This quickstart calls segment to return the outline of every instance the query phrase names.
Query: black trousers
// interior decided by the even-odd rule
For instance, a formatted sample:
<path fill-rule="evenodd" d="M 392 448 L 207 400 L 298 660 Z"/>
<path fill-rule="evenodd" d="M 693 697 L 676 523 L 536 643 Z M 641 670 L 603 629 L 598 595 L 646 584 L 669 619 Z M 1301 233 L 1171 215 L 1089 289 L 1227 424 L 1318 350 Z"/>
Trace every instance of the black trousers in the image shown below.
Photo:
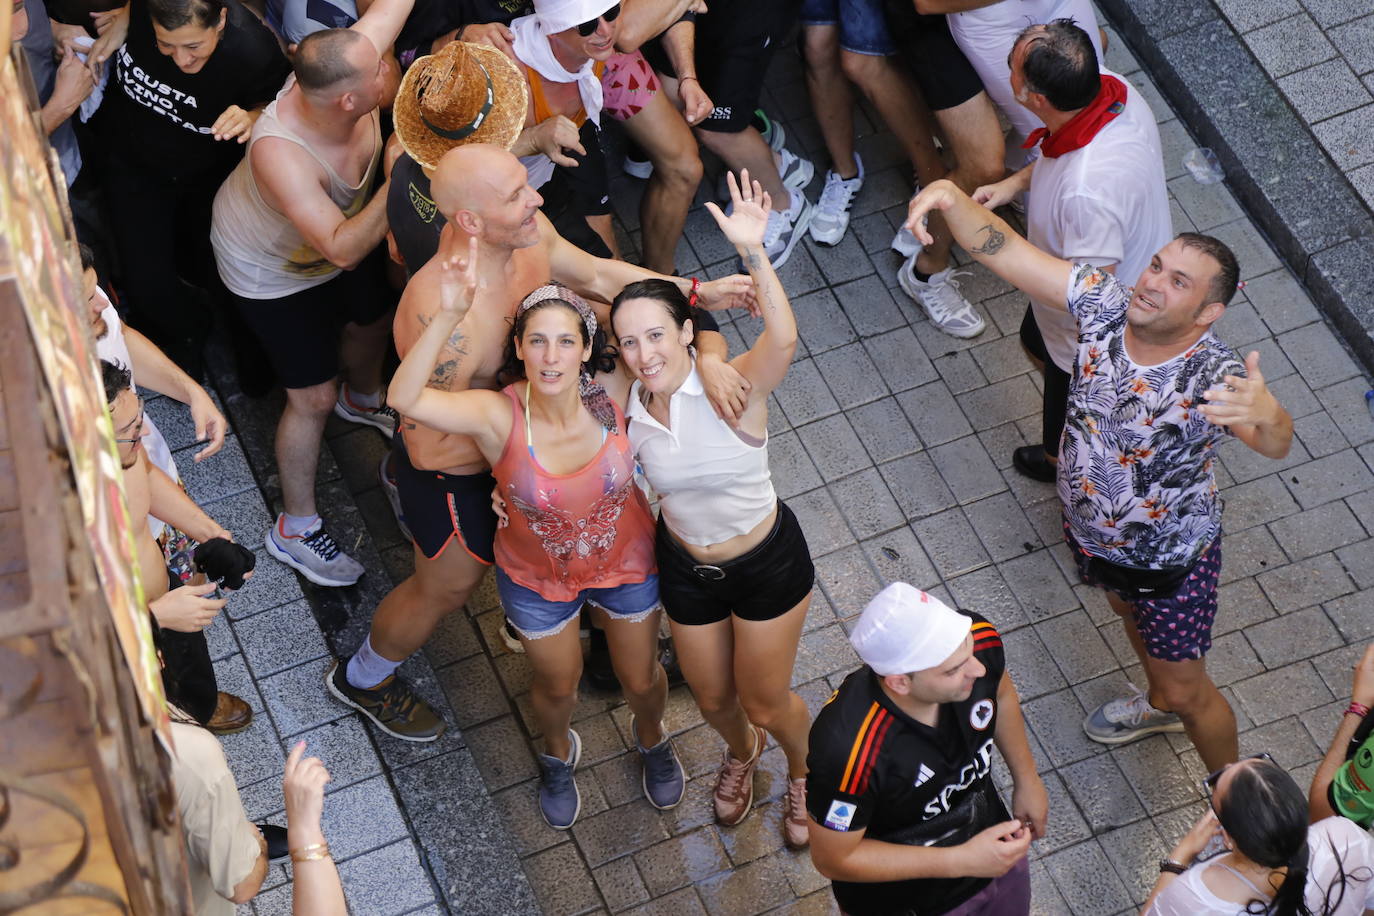
<path fill-rule="evenodd" d="M 188 371 L 201 368 L 203 347 L 210 333 L 212 314 L 204 294 L 187 286 L 181 278 L 208 291 L 219 286 L 209 239 L 212 202 L 224 176 L 216 172 L 190 181 L 157 175 L 113 152 L 105 157 L 102 178 L 111 240 L 119 265 L 119 277 L 129 324 L 146 335 L 176 362 Z"/>
<path fill-rule="evenodd" d="M 190 715 L 202 725 L 207 724 L 213 715 L 217 701 L 218 687 L 204 630 L 186 633 L 158 627 L 154 619 L 153 629 L 157 646 L 161 652 L 163 661 L 162 675 L 164 688 L 168 701 Z M 182 582 L 169 572 L 169 588 L 181 587 Z"/>
<path fill-rule="evenodd" d="M 1029 302 L 1020 329 L 1020 339 L 1027 350 L 1044 364 L 1044 376 L 1042 418 L 1042 444 L 1047 455 L 1057 457 L 1066 417 L 1070 375 L 1056 365 L 1047 350 L 1032 308 Z"/>

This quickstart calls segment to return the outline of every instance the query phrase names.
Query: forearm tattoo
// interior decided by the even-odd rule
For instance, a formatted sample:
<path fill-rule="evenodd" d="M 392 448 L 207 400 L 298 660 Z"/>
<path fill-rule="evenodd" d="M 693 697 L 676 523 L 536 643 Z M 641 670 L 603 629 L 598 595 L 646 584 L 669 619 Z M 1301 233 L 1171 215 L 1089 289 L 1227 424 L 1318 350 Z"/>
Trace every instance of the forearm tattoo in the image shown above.
<path fill-rule="evenodd" d="M 984 243 L 971 249 L 971 253 L 991 256 L 999 252 L 1005 244 L 1005 235 L 996 229 L 991 223 L 981 228 L 979 232 L 988 231 L 988 238 Z"/>

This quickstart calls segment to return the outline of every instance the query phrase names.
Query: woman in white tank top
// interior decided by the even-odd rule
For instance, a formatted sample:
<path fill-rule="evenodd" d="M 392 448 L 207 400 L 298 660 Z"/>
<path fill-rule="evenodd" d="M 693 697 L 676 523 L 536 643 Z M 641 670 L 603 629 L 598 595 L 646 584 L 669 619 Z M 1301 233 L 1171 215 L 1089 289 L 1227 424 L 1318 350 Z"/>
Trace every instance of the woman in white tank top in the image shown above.
<path fill-rule="evenodd" d="M 769 733 L 780 743 L 788 761 L 789 788 L 785 800 L 784 834 L 791 847 L 808 843 L 804 790 L 809 715 L 803 700 L 790 690 L 792 671 L 814 577 L 809 551 L 795 518 L 772 490 L 767 457 L 767 398 L 784 378 L 796 347 L 797 329 L 788 300 L 762 246 L 770 200 L 745 171 L 742 192 L 731 175 L 732 215 L 726 218 L 713 203 L 707 206 L 751 273 L 765 328 L 752 348 L 731 362 L 752 386 L 737 429 L 729 427 L 713 412 L 696 371 L 688 299 L 672 284 L 654 279 L 627 286 L 612 306 L 612 326 L 625 364 L 635 378 L 626 409 L 631 441 L 648 482 L 660 497 L 661 513 L 656 543 L 661 599 L 669 617 L 682 670 L 706 720 L 728 744 L 714 793 L 717 820 L 730 826 L 745 819 L 753 802 L 752 775 Z"/>

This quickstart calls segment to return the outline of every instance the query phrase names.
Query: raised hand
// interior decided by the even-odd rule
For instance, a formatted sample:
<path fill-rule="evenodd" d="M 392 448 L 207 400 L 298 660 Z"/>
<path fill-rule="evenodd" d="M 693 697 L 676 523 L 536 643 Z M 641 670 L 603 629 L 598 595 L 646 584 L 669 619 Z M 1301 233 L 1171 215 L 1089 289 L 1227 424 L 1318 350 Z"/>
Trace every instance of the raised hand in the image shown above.
<path fill-rule="evenodd" d="M 761 246 L 767 225 L 768 214 L 771 208 L 771 199 L 757 181 L 751 181 L 747 169 L 742 171 L 738 183 L 733 172 L 726 174 L 731 197 L 732 211 L 728 217 L 715 202 L 707 202 L 706 206 L 729 241 L 741 250 Z"/>
<path fill-rule="evenodd" d="M 908 216 L 905 226 L 923 245 L 932 245 L 934 240 L 926 226 L 926 218 L 932 211 L 949 209 L 956 201 L 955 188 L 948 180 L 941 179 L 923 188 L 909 203 Z"/>
<path fill-rule="evenodd" d="M 477 263 L 478 242 L 475 236 L 469 239 L 468 251 L 465 257 L 454 255 L 442 261 L 440 269 L 440 305 L 443 312 L 455 314 L 461 318 L 471 307 L 478 286 Z"/>
<path fill-rule="evenodd" d="M 298 833 L 319 834 L 322 814 L 324 787 L 332 778 L 323 764 L 317 757 L 304 757 L 306 742 L 302 740 L 296 743 L 285 762 L 283 781 L 283 794 L 289 830 Z M 302 845 L 298 842 L 292 845 Z"/>
<path fill-rule="evenodd" d="M 1273 420 L 1276 410 L 1281 410 L 1277 401 L 1269 391 L 1259 368 L 1260 355 L 1258 350 L 1249 352 L 1245 362 L 1247 376 L 1226 375 L 1222 380 L 1222 384 L 1209 389 L 1204 395 L 1206 402 L 1200 408 L 1207 421 L 1220 426 L 1257 425 Z"/>

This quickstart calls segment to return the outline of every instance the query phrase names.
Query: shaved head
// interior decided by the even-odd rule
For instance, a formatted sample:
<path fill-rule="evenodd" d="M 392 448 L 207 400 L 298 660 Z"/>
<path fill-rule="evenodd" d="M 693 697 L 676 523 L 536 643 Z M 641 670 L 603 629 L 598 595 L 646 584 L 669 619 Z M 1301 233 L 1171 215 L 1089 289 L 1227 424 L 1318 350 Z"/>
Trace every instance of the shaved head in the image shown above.
<path fill-rule="evenodd" d="M 350 29 L 335 28 L 317 31 L 303 38 L 297 47 L 291 61 L 293 70 L 302 89 L 315 93 L 324 93 L 351 83 L 368 74 L 361 73 L 353 57 L 360 48 L 359 42 L 371 43 L 364 35 Z"/>
<path fill-rule="evenodd" d="M 459 210 L 470 210 L 480 213 L 489 200 L 508 195 L 525 182 L 525 168 L 514 155 L 496 146 L 488 144 L 469 144 L 453 148 L 441 158 L 431 184 L 432 194 L 439 209 L 450 222 Z"/>

